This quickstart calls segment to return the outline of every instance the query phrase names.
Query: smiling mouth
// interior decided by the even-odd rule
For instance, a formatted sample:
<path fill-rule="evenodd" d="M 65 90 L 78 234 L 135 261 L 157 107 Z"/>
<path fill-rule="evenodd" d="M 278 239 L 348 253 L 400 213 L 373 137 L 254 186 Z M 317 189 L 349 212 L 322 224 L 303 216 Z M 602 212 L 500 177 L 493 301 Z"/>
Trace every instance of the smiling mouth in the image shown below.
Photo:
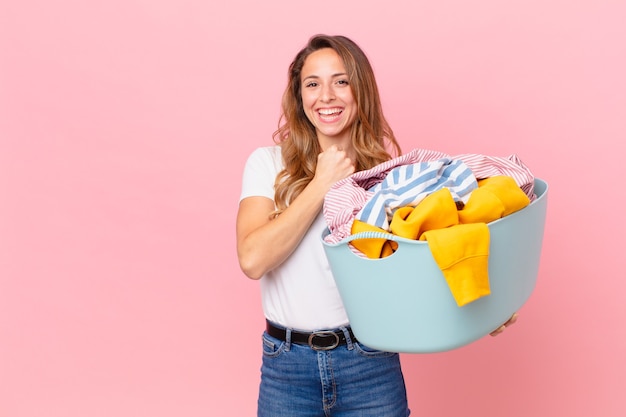
<path fill-rule="evenodd" d="M 320 109 L 319 108 L 318 113 L 320 117 L 323 121 L 334 121 L 339 118 L 343 111 L 343 109 L 339 108 L 334 108 L 332 109 Z"/>

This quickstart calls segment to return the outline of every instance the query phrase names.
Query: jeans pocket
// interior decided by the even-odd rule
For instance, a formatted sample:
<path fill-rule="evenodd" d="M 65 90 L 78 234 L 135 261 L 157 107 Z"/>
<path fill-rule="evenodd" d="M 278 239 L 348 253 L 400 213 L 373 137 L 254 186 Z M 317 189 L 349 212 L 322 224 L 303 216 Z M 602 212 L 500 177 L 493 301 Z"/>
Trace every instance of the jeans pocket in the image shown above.
<path fill-rule="evenodd" d="M 284 351 L 285 346 L 285 342 L 268 335 L 267 333 L 264 333 L 262 337 L 263 345 L 263 355 L 272 358 L 277 356 Z"/>
<path fill-rule="evenodd" d="M 389 352 L 371 348 L 361 343 L 355 343 L 355 347 L 357 351 L 361 356 L 375 358 L 382 358 L 391 357 L 398 354 L 394 352 Z"/>

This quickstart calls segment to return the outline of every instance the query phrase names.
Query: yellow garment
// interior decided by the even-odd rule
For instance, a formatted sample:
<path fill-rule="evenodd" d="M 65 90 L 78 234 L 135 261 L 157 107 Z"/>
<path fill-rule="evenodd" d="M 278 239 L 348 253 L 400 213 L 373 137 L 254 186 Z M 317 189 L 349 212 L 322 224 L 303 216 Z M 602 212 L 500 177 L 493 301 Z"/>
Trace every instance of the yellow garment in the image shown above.
<path fill-rule="evenodd" d="M 419 238 L 427 241 L 434 259 L 441 270 L 443 275 L 458 306 L 463 306 L 479 298 L 490 294 L 490 289 L 488 273 L 488 261 L 490 238 L 489 229 L 485 223 L 476 223 L 472 224 L 461 224 L 446 228 L 427 231 Z"/>
<path fill-rule="evenodd" d="M 482 222 L 486 223 L 500 218 L 506 216 L 527 206 L 530 202 L 529 198 L 511 177 L 505 176 L 496 176 L 478 181 L 479 188 L 472 192 L 468 201 L 463 208 L 458 214 L 460 222 L 464 224 Z"/>
<path fill-rule="evenodd" d="M 396 250 L 398 246 L 397 242 L 381 238 L 368 238 L 366 239 L 356 239 L 350 242 L 353 246 L 369 258 L 382 258 L 391 255 Z M 355 219 L 351 229 L 351 234 L 356 234 L 361 232 L 372 231 L 390 234 L 390 233 L 381 228 L 359 220 Z"/>
<path fill-rule="evenodd" d="M 396 210 L 390 223 L 390 230 L 393 234 L 410 239 L 418 239 L 424 231 L 443 228 L 458 224 L 459 222 L 456 204 L 448 188 L 443 188 L 430 194 L 426 197 L 415 207 L 408 206 L 399 208 Z"/>
<path fill-rule="evenodd" d="M 433 257 L 443 274 L 458 306 L 462 306 L 483 296 L 490 294 L 488 275 L 489 229 L 485 224 L 460 225 L 457 206 L 448 188 L 443 188 L 425 197 L 416 207 L 403 207 L 396 210 L 390 224 L 390 230 L 394 234 L 411 239 L 426 240 Z"/>

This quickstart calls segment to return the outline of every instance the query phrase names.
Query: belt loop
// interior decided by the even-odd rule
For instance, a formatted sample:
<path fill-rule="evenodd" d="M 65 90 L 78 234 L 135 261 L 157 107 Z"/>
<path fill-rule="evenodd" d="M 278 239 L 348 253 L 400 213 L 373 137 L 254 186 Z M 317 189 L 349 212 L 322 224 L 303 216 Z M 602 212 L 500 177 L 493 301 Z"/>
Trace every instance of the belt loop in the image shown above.
<path fill-rule="evenodd" d="M 292 330 L 290 328 L 286 328 L 285 331 L 285 351 L 289 352 L 290 351 L 291 343 L 291 334 Z"/>
<path fill-rule="evenodd" d="M 347 349 L 349 350 L 353 350 L 354 346 L 353 347 L 353 342 L 354 342 L 351 338 L 349 330 L 346 327 L 342 326 L 341 325 L 340 329 L 344 334 L 346 341 Z"/>

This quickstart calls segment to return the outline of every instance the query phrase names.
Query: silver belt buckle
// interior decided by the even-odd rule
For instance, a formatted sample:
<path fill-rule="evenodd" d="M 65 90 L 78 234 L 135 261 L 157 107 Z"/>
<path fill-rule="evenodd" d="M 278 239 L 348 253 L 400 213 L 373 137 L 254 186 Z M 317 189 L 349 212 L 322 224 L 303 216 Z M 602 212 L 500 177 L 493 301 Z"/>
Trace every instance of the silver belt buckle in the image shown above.
<path fill-rule="evenodd" d="M 309 335 L 308 341 L 308 345 L 314 350 L 319 351 L 331 350 L 335 348 L 339 345 L 340 341 L 339 335 L 334 332 L 330 331 L 322 331 L 318 332 L 314 332 Z M 334 337 L 334 343 L 328 346 L 320 346 L 315 344 L 313 339 L 318 338 L 323 338 Z"/>

